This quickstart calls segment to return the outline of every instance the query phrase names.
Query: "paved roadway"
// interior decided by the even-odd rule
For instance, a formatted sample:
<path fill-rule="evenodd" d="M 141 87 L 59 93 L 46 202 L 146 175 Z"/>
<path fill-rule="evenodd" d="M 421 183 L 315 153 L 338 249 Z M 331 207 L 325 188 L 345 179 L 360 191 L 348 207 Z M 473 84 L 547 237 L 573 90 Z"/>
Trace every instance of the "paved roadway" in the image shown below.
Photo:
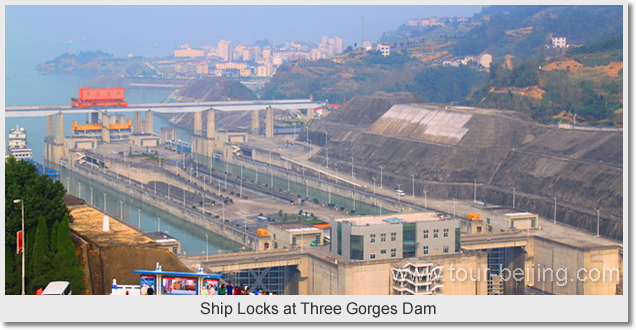
<path fill-rule="evenodd" d="M 226 112 L 262 110 L 270 106 L 279 109 L 289 110 L 321 107 L 325 103 L 306 99 L 298 99 L 294 100 L 265 100 L 243 101 L 225 101 L 211 102 L 189 103 L 163 103 L 131 104 L 127 107 L 89 108 L 73 108 L 69 105 L 26 106 L 14 107 L 5 107 L 5 117 L 37 117 L 50 115 L 60 113 L 91 113 L 101 111 L 119 112 L 117 113 L 147 111 L 151 109 L 155 112 L 162 113 L 170 113 L 197 112 L 211 109 Z"/>

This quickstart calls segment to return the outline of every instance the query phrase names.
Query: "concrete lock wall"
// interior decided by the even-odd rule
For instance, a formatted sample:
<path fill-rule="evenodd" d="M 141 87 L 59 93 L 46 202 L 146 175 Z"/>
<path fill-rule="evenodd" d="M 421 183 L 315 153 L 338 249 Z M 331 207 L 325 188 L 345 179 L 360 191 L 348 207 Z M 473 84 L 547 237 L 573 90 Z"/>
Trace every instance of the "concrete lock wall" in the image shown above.
<path fill-rule="evenodd" d="M 233 163 L 239 166 L 242 162 L 245 169 L 256 170 L 260 173 L 270 174 L 270 169 L 274 176 L 284 179 L 286 179 L 285 174 L 288 174 L 281 168 L 287 168 L 295 173 L 289 174 L 289 181 L 295 183 L 303 185 L 307 184 L 309 188 L 317 189 L 326 192 L 330 190 L 332 195 L 339 195 L 348 198 L 355 198 L 357 202 L 367 203 L 373 205 L 379 201 L 384 209 L 397 210 L 401 208 L 403 213 L 417 212 L 421 209 L 416 209 L 402 202 L 400 205 L 399 201 L 376 198 L 371 194 L 362 193 L 358 187 L 354 192 L 352 186 L 340 181 L 337 185 L 333 182 L 324 180 L 325 176 L 321 174 L 321 181 L 314 177 L 302 176 L 302 168 L 298 165 L 287 162 L 280 157 L 280 154 L 274 153 L 271 154 L 272 163 L 276 166 L 267 166 L 269 159 L 269 153 L 260 153 L 257 160 L 262 163 L 235 161 Z M 309 174 L 312 170 L 305 168 L 305 174 Z M 313 174 L 317 177 L 317 172 Z"/>
<path fill-rule="evenodd" d="M 592 294 L 615 295 L 622 270 L 619 259 L 618 246 L 597 246 L 592 243 L 589 247 L 581 248 L 539 237 L 534 237 L 528 246 L 529 253 L 532 257 L 526 261 L 527 276 L 526 283 L 539 290 L 558 295 L 588 295 Z"/>
<path fill-rule="evenodd" d="M 101 183 L 155 207 L 203 228 L 209 230 L 254 250 L 260 250 L 261 246 L 259 237 L 254 234 L 248 233 L 247 234 L 243 231 L 219 220 L 208 217 L 204 217 L 199 211 L 193 210 L 187 207 L 184 209 L 183 204 L 173 202 L 169 200 L 164 196 L 155 195 L 151 192 L 142 190 L 140 187 L 128 184 L 128 179 L 123 177 L 128 169 L 128 167 L 116 162 L 111 161 L 109 173 L 111 171 L 110 178 L 102 173 L 81 167 L 73 167 L 72 170 L 78 174 Z M 160 181 L 179 186 L 184 184 L 164 173 L 167 171 L 150 168 L 140 168 L 130 167 L 131 175 L 142 182 L 147 183 L 153 181 Z M 120 171 L 120 180 L 113 180 L 114 173 Z"/>
<path fill-rule="evenodd" d="M 311 255 L 304 255 L 298 268 L 300 273 L 299 280 L 299 294 L 332 295 L 392 295 L 393 282 L 391 269 L 404 259 L 364 261 L 347 263 L 330 258 L 322 258 Z M 446 295 L 487 295 L 487 276 L 483 276 L 487 266 L 487 254 L 483 252 L 469 252 L 436 256 L 428 258 L 411 259 L 415 264 L 419 260 L 430 262 L 443 266 L 442 275 L 443 283 L 442 293 Z M 462 270 L 466 270 L 465 277 Z M 454 270 L 450 271 L 451 265 Z M 460 270 L 458 275 L 456 270 Z"/>

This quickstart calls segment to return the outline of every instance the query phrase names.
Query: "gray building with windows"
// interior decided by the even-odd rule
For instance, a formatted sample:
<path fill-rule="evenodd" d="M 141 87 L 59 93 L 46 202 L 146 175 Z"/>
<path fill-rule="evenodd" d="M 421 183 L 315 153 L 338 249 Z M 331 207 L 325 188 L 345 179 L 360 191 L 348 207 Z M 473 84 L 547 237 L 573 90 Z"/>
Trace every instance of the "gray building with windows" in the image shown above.
<path fill-rule="evenodd" d="M 379 216 L 364 216 L 330 220 L 331 239 L 330 255 L 345 262 L 400 258 L 407 258 L 456 253 L 460 252 L 460 220 L 440 215 L 434 212 L 422 212 L 424 213 L 401 214 L 394 214 Z"/>

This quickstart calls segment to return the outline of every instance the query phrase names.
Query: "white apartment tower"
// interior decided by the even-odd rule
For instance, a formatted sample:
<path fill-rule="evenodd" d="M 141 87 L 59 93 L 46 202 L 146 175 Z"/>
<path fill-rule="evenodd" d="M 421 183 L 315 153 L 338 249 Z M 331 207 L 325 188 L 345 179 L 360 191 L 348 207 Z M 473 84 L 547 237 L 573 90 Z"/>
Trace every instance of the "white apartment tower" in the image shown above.
<path fill-rule="evenodd" d="M 222 58 L 223 58 L 224 61 L 232 61 L 233 59 L 233 51 L 232 42 L 227 40 L 219 40 L 217 47 L 217 55 Z"/>

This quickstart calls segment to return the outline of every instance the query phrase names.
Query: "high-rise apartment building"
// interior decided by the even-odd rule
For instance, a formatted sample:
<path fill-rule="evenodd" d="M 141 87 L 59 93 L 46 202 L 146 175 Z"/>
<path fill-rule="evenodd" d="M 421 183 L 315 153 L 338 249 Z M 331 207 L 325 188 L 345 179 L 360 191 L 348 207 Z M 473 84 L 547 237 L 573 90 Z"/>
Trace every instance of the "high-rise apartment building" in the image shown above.
<path fill-rule="evenodd" d="M 217 48 L 217 55 L 225 61 L 232 61 L 233 59 L 233 51 L 232 42 L 228 40 L 222 40 L 224 39 L 218 41 Z"/>

